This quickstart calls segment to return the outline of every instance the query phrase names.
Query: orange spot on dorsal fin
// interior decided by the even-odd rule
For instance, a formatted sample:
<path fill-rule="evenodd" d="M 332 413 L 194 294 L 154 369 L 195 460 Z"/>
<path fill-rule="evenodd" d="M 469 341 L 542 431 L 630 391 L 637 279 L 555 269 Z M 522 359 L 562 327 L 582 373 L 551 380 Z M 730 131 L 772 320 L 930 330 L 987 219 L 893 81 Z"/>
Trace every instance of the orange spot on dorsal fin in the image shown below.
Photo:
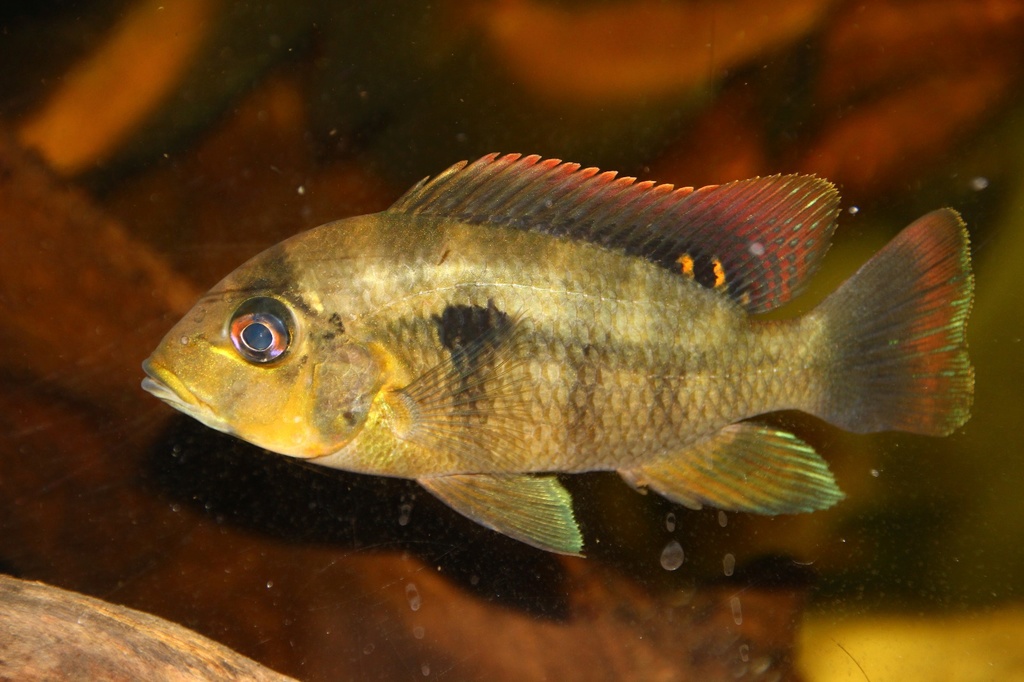
<path fill-rule="evenodd" d="M 694 279 L 694 258 L 687 253 L 683 253 L 676 261 L 681 267 L 681 273 L 689 279 Z"/>
<path fill-rule="evenodd" d="M 631 257 L 641 257 L 680 276 L 688 277 L 685 255 L 693 261 L 693 280 L 743 303 L 748 312 L 759 313 L 779 307 L 801 291 L 824 254 L 835 226 L 839 200 L 837 190 L 828 182 L 812 176 L 790 175 L 755 178 L 696 189 L 618 177 L 615 173 L 535 156 L 490 154 L 470 164 L 463 162 L 414 186 L 389 209 L 387 213 L 448 218 L 468 224 L 526 230 L 599 245 Z M 722 275 L 716 273 L 709 254 L 719 259 Z"/>
<path fill-rule="evenodd" d="M 716 257 L 712 258 L 712 263 L 714 279 L 713 289 L 720 290 L 726 287 L 727 282 L 724 268 L 720 259 Z"/>

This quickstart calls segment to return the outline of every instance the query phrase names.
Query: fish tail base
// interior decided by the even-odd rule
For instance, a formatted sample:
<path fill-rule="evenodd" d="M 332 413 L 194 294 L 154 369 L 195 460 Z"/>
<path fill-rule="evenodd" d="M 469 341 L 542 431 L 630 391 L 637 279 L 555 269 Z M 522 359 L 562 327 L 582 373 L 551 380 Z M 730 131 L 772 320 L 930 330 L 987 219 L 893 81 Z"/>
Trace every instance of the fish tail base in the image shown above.
<path fill-rule="evenodd" d="M 834 357 L 825 394 L 816 412 L 826 420 L 845 429 L 861 433 L 898 430 L 928 435 L 947 435 L 968 421 L 973 394 L 974 374 L 967 352 L 965 327 L 974 296 L 968 236 L 959 214 L 948 208 L 929 213 L 906 228 L 825 301 L 814 314 L 823 316 L 826 335 Z"/>

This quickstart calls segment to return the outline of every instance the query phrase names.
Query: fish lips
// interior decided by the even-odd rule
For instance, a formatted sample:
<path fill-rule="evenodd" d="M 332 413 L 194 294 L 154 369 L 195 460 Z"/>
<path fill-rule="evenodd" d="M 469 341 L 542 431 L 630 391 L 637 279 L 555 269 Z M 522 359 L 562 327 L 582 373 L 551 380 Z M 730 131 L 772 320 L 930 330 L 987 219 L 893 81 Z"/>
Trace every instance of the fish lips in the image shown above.
<path fill-rule="evenodd" d="M 209 427 L 227 433 L 231 433 L 226 423 L 216 415 L 208 405 L 193 394 L 175 374 L 156 362 L 152 358 L 148 358 L 141 364 L 146 375 L 140 386 L 145 390 L 181 412 L 199 421 Z"/>

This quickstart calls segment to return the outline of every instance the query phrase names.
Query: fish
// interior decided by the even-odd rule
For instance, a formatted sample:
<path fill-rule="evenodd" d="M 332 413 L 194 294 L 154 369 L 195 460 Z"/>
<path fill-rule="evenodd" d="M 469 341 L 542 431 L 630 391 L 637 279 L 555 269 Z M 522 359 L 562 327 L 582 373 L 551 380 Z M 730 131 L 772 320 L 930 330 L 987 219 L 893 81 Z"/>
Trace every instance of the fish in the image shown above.
<path fill-rule="evenodd" d="M 562 475 L 611 470 L 636 489 L 649 489 L 684 507 L 778 515 L 826 510 L 844 497 L 826 461 L 805 440 L 758 417 L 782 410 L 800 410 L 853 433 L 901 431 L 932 436 L 948 435 L 968 421 L 975 382 L 964 333 L 974 297 L 969 238 L 964 222 L 953 208 L 934 210 L 910 224 L 817 306 L 797 317 L 764 316 L 798 296 L 825 256 L 838 220 L 841 198 L 830 181 L 809 175 L 774 175 L 697 188 L 654 183 L 535 155 L 491 154 L 420 181 L 384 212 L 342 219 L 295 235 L 243 263 L 200 299 L 144 362 L 143 388 L 201 423 L 276 453 L 351 472 L 411 479 L 468 519 L 545 551 L 583 556 L 584 542 Z"/>

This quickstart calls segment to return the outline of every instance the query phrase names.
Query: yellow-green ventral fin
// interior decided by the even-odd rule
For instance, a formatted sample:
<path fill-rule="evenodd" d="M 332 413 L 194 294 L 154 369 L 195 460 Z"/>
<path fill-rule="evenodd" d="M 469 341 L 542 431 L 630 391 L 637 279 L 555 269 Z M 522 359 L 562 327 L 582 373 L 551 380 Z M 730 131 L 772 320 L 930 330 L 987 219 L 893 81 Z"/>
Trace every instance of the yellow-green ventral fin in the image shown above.
<path fill-rule="evenodd" d="M 583 538 L 574 518 L 571 496 L 555 477 L 550 475 L 496 474 L 462 474 L 418 479 L 421 485 L 455 510 L 474 521 L 513 538 L 543 550 L 570 555 L 582 555 Z"/>
<path fill-rule="evenodd" d="M 828 508 L 843 498 L 825 461 L 808 445 L 790 433 L 747 422 L 731 425 L 684 451 L 645 466 L 619 473 L 630 485 L 647 486 L 667 498 L 690 508 L 699 509 L 705 504 L 724 510 L 774 514 L 806 512 Z"/>

